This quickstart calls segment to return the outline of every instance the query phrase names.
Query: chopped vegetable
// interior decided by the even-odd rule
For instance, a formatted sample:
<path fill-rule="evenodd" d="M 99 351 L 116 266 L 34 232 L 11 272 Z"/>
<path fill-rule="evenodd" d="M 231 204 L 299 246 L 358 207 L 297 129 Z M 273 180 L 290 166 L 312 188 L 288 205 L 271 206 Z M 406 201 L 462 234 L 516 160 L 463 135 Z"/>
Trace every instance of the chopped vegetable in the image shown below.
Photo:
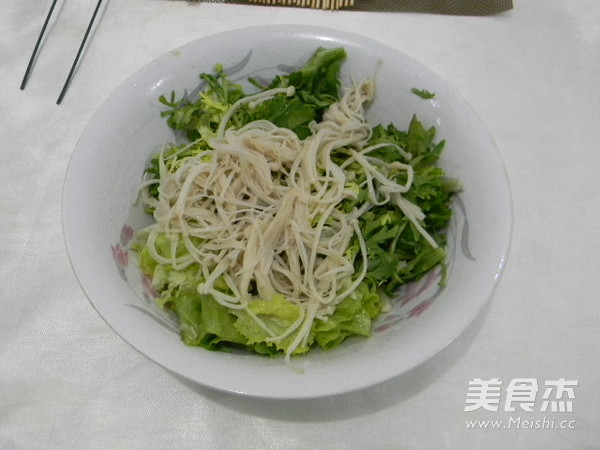
<path fill-rule="evenodd" d="M 413 88 L 412 87 L 411 92 L 420 97 L 424 99 L 430 99 L 435 97 L 435 94 L 430 92 L 426 90 L 416 89 L 418 88 Z"/>
<path fill-rule="evenodd" d="M 372 126 L 365 120 L 365 109 L 375 93 L 371 79 L 347 88 L 341 88 L 339 73 L 346 54 L 343 48 L 318 49 L 303 67 L 287 75 L 276 76 L 266 87 L 251 79 L 258 92 L 247 95 L 239 84 L 232 83 L 219 64 L 213 73 L 199 76 L 206 84 L 196 100 L 159 97 L 167 109 L 162 113 L 170 127 L 186 133 L 189 143 L 170 146 L 151 160 L 141 192 L 147 209 L 157 222 L 138 233 L 136 246 L 142 271 L 151 277 L 153 287 L 161 294 L 157 304 L 178 313 L 183 343 L 218 351 L 239 347 L 267 355 L 300 355 L 317 346 L 330 350 L 351 336 L 370 336 L 373 322 L 386 308 L 386 298 L 407 282 L 418 280 L 437 265 L 445 269 L 445 231 L 451 216 L 451 198 L 459 184 L 447 182 L 444 171 L 436 165 L 445 143 L 436 141 L 435 128 L 425 128 L 415 115 L 405 132 L 392 124 Z"/>

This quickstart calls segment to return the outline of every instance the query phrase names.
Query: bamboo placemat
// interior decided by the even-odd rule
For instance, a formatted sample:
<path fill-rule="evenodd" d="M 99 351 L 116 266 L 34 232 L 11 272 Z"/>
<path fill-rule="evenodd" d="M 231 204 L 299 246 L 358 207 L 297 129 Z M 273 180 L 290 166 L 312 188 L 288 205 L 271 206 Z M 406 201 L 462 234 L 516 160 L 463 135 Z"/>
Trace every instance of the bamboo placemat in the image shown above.
<path fill-rule="evenodd" d="M 245 4 L 272 6 L 279 6 L 313 8 L 319 9 L 336 10 L 383 12 L 409 12 L 454 15 L 479 16 L 492 15 L 513 9 L 513 0 L 184 0 L 192 2 Z"/>

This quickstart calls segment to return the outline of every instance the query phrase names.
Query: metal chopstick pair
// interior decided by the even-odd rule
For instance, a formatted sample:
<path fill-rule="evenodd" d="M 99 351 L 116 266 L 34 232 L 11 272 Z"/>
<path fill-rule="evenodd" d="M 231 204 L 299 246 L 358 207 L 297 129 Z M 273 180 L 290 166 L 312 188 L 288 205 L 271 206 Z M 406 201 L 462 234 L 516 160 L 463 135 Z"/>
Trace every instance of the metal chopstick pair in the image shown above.
<path fill-rule="evenodd" d="M 66 93 L 71 82 L 87 41 L 103 0 L 98 0 L 95 8 L 79 48 L 68 75 L 56 103 L 57 105 L 61 103 Z M 49 11 L 44 22 L 34 48 L 21 84 L 20 89 L 24 90 L 33 69 L 34 63 L 38 53 L 43 37 L 56 5 L 57 0 L 53 0 Z"/>

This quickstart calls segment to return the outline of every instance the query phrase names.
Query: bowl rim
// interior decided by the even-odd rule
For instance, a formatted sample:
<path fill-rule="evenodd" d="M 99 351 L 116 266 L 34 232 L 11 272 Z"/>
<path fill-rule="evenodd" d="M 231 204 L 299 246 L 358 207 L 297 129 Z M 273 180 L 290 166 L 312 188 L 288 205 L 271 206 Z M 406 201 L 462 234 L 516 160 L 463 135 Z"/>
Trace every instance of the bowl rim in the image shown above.
<path fill-rule="evenodd" d="M 394 378 L 423 363 L 442 350 L 462 334 L 481 312 L 492 297 L 499 282 L 507 262 L 512 240 L 513 218 L 512 196 L 508 175 L 498 147 L 474 109 L 444 80 L 429 68 L 412 57 L 386 44 L 361 35 L 319 26 L 289 25 L 264 25 L 239 28 L 210 35 L 187 43 L 161 55 L 138 70 L 115 89 L 96 112 L 84 130 L 70 159 L 63 187 L 62 210 L 63 236 L 70 262 L 76 277 L 92 306 L 114 332 L 139 352 L 157 364 L 179 376 L 213 389 L 255 397 L 285 399 L 314 398 L 341 394 L 366 388 Z M 247 384 L 243 387 L 237 388 L 199 379 L 182 372 L 172 365 L 142 349 L 113 324 L 99 305 L 83 274 L 74 240 L 72 216 L 69 211 L 69 198 L 74 188 L 70 176 L 77 163 L 77 158 L 81 152 L 80 146 L 98 118 L 109 108 L 109 104 L 124 86 L 130 85 L 144 73 L 152 69 L 165 55 L 175 53 L 184 54 L 188 49 L 217 40 L 258 34 L 288 36 L 290 40 L 298 36 L 311 36 L 316 35 L 340 42 L 356 43 L 362 45 L 374 45 L 374 51 L 384 51 L 403 58 L 429 74 L 455 94 L 454 100 L 462 103 L 462 107 L 466 108 L 489 140 L 490 151 L 493 151 L 502 173 L 499 178 L 504 182 L 502 189 L 505 193 L 502 204 L 509 216 L 505 217 L 502 249 L 497 257 L 497 264 L 492 283 L 488 284 L 483 298 L 479 301 L 469 317 L 461 322 L 461 326 L 457 327 L 443 340 L 416 359 L 412 365 L 401 370 L 391 371 L 365 379 L 354 379 L 340 385 L 306 391 L 305 389 L 277 390 L 272 394 L 262 385 Z"/>

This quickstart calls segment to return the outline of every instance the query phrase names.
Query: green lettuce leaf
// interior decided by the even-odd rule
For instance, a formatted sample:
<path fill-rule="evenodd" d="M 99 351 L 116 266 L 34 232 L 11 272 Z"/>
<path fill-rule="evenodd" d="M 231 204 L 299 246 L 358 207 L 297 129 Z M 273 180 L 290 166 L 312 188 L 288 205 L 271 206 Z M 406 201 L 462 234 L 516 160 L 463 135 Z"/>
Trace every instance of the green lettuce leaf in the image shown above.
<path fill-rule="evenodd" d="M 211 296 L 201 295 L 196 292 L 180 291 L 177 295 L 169 299 L 170 308 L 176 312 L 180 321 L 180 333 L 183 342 L 190 346 L 200 346 L 211 350 L 222 349 L 221 343 L 245 345 L 247 339 L 239 333 L 235 326 L 236 317 L 230 313 L 229 309 L 221 305 Z"/>
<path fill-rule="evenodd" d="M 323 349 L 329 350 L 339 345 L 349 337 L 355 335 L 367 337 L 371 335 L 372 325 L 372 321 L 380 314 L 382 306 L 382 300 L 380 295 L 375 287 L 371 287 L 366 283 L 362 283 L 355 292 L 338 304 L 333 314 L 328 317 L 327 320 L 316 320 L 311 330 L 312 339 Z"/>
<path fill-rule="evenodd" d="M 300 307 L 291 302 L 287 301 L 282 295 L 277 294 L 269 300 L 257 300 L 251 301 L 248 307 L 250 313 L 244 310 L 232 310 L 232 312 L 237 318 L 235 325 L 236 330 L 246 338 L 247 345 L 252 346 L 258 343 L 260 348 L 271 353 L 272 350 L 284 352 L 289 349 L 297 333 L 292 333 L 282 339 L 275 342 L 267 342 L 271 335 L 252 318 L 250 314 L 251 313 L 257 317 L 277 336 L 282 334 L 300 318 L 302 313 Z M 293 352 L 297 354 L 306 352 L 309 346 L 300 346 Z"/>

